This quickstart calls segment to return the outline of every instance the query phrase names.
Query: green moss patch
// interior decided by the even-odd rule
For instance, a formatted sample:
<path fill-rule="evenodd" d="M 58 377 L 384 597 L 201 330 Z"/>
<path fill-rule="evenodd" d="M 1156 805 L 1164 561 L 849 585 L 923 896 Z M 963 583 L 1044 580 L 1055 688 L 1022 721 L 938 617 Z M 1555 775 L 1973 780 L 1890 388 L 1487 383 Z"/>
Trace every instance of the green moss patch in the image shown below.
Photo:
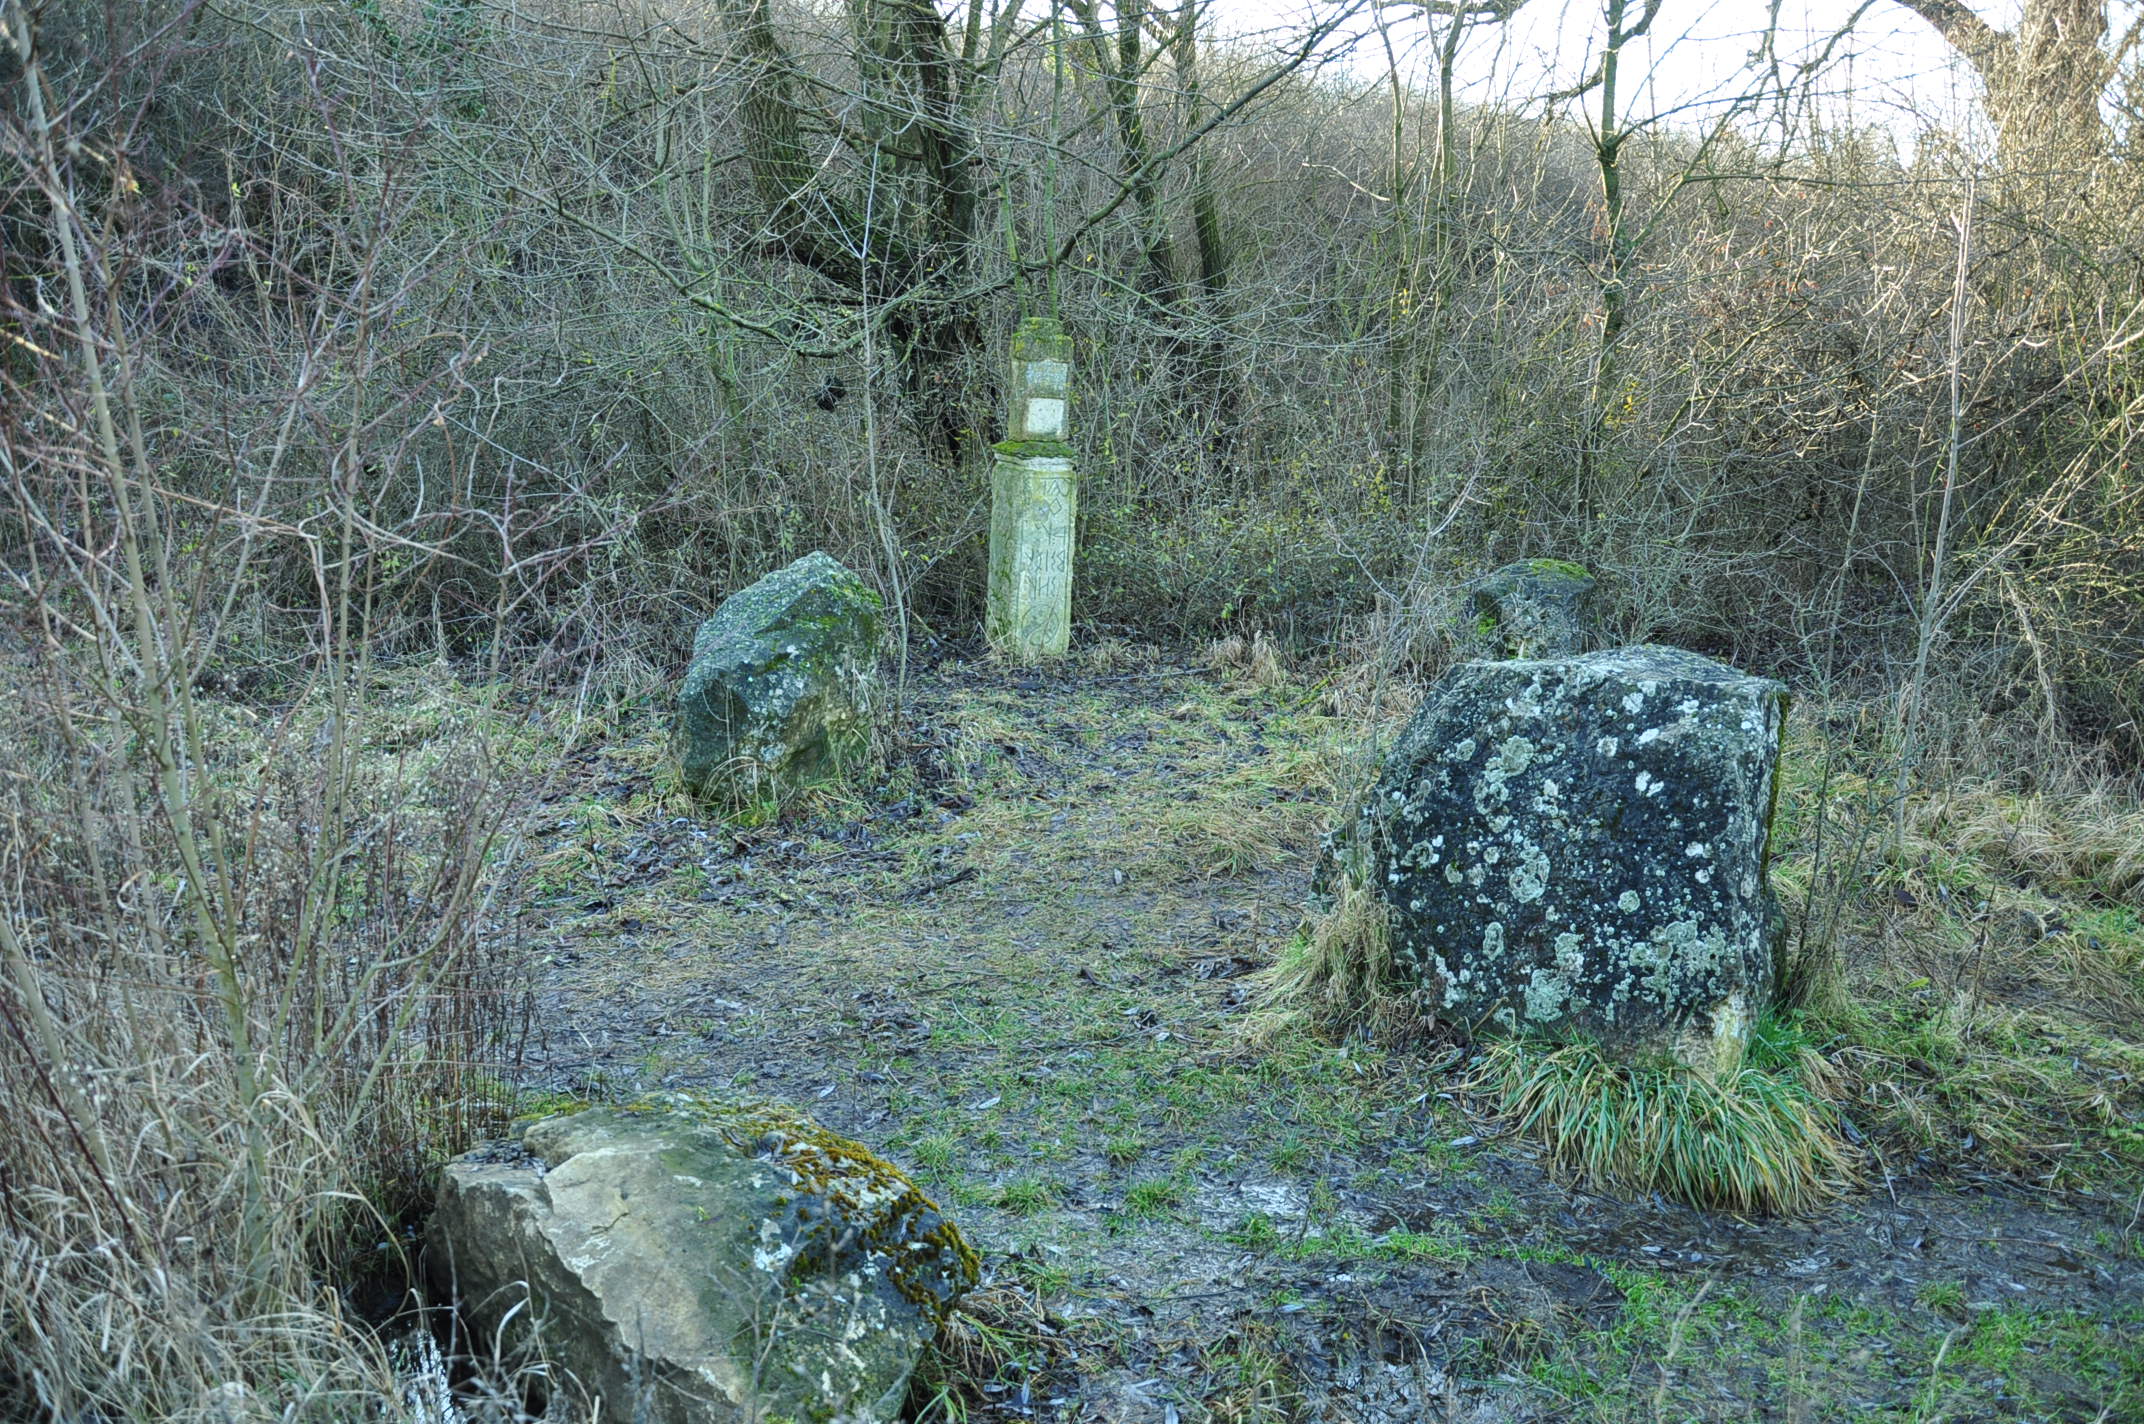
<path fill-rule="evenodd" d="M 858 1143 L 830 1132 L 793 1110 L 774 1103 L 674 1093 L 638 1105 L 641 1111 L 682 1111 L 715 1130 L 737 1151 L 777 1163 L 797 1188 L 782 1200 L 792 1217 L 786 1225 L 799 1246 L 790 1268 L 792 1274 L 841 1273 L 869 1254 L 889 1260 L 889 1276 L 904 1297 L 940 1322 L 979 1278 L 979 1258 L 958 1229 L 905 1172 Z"/>

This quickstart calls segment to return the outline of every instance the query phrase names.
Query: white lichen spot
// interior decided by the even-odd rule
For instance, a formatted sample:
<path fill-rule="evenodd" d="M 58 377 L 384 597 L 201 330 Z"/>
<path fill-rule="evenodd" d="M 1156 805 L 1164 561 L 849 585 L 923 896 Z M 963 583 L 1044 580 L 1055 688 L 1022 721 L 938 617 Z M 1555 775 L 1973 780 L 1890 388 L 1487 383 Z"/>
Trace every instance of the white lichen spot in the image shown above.
<path fill-rule="evenodd" d="M 1632 692 L 1625 695 L 1621 700 L 1621 705 L 1624 712 L 1634 714 L 1642 709 L 1644 702 L 1643 694 L 1638 692 Z"/>
<path fill-rule="evenodd" d="M 1638 894 L 1633 890 L 1624 890 L 1618 898 L 1618 906 L 1624 913 L 1636 913 L 1640 908 L 1642 903 Z"/>
<path fill-rule="evenodd" d="M 1653 779 L 1649 771 L 1641 770 L 1634 779 L 1635 790 L 1640 794 L 1646 794 L 1653 783 Z"/>
<path fill-rule="evenodd" d="M 785 1271 L 796 1253 L 798 1247 L 784 1241 L 779 1226 L 771 1219 L 763 1219 L 760 1223 L 759 1240 L 754 1247 L 752 1261 L 756 1270 L 771 1274 L 778 1275 Z"/>
<path fill-rule="evenodd" d="M 1510 892 L 1518 903 L 1530 903 L 1541 898 L 1546 889 L 1551 865 L 1546 854 L 1539 846 L 1529 843 L 1519 847 L 1520 864 L 1511 871 L 1509 879 Z"/>
<path fill-rule="evenodd" d="M 1532 742 L 1521 736 L 1513 735 L 1503 742 L 1490 762 L 1486 764 L 1485 771 L 1506 778 L 1524 773 L 1533 762 L 1536 750 Z"/>
<path fill-rule="evenodd" d="M 1570 993 L 1568 984 L 1548 969 L 1536 967 L 1531 973 L 1530 980 L 1525 989 L 1525 1018 L 1536 1023 L 1548 1023 L 1559 1017 Z"/>
<path fill-rule="evenodd" d="M 1659 727 L 1649 727 L 1638 736 L 1637 741 L 1640 746 L 1649 745 L 1660 738 L 1662 731 Z"/>
<path fill-rule="evenodd" d="M 1684 853 L 1687 858 L 1703 858 L 1711 855 L 1709 846 L 1701 842 L 1692 842 L 1686 846 Z"/>
<path fill-rule="evenodd" d="M 1459 980 L 1450 966 L 1441 955 L 1432 952 L 1430 959 L 1437 977 L 1443 984 L 1442 1006 L 1449 1009 L 1460 1001 Z"/>
<path fill-rule="evenodd" d="M 1603 758 L 1612 758 L 1618 754 L 1620 745 L 1619 739 L 1612 735 L 1605 735 L 1596 740 L 1596 753 Z"/>

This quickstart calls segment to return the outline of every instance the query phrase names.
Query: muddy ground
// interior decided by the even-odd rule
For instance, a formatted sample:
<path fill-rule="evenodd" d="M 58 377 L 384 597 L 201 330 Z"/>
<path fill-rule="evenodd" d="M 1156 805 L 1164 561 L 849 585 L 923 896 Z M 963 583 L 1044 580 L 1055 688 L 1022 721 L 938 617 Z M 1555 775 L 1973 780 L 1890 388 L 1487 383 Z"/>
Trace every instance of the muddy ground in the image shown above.
<path fill-rule="evenodd" d="M 2144 1418 L 2144 1251 L 2133 1193 L 2053 1191 L 1867 1132 L 1868 1182 L 1804 1220 L 1758 1221 L 1593 1193 L 1553 1176 L 1466 1093 L 1464 1045 L 1329 1043 L 1297 1030 L 1249 1047 L 1255 976 L 1298 929 L 1316 837 L 1360 760 L 1318 686 L 1257 687 L 1202 668 L 1133 661 L 1045 679 L 954 662 L 915 675 L 900 709 L 901 745 L 883 785 L 771 819 L 707 820 L 665 790 L 660 709 L 628 714 L 572 755 L 524 831 L 524 950 L 542 966 L 524 1081 L 531 1089 L 585 1096 L 730 1086 L 792 1102 L 904 1163 L 952 1212 L 987 1258 L 978 1352 L 930 1410 L 993 1418 L 1149 1421 L 1606 1419 L 2111 1420 Z"/>

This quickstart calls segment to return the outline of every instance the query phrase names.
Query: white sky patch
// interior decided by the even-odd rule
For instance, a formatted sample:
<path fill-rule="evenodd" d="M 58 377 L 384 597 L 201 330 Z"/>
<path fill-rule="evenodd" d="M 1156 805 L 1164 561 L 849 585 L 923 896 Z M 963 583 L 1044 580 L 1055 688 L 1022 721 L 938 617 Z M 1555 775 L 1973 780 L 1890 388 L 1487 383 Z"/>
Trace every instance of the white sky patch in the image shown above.
<path fill-rule="evenodd" d="M 1818 81 L 1805 87 L 1806 105 L 1787 118 L 1794 141 L 1806 140 L 1811 128 L 1886 131 L 1907 156 L 1920 135 L 1937 129 L 1987 141 L 1976 76 L 1931 27 L 1896 0 L 1874 0 L 1856 20 L 1860 0 L 1778 0 L 1778 36 L 1770 57 L 1756 65 L 1771 5 L 1764 0 L 1665 0 L 1651 32 L 1625 47 L 1618 105 L 1635 121 L 1660 116 L 1663 123 L 1691 130 L 1707 128 L 1775 62 L 1786 76 L 1830 47 L 1830 60 Z M 1605 37 L 1601 0 L 1527 0 L 1508 24 L 1476 23 L 1466 34 L 1455 71 L 1460 102 L 1537 112 L 1545 96 L 1573 87 L 1594 69 Z M 1379 37 L 1373 6 L 1366 0 L 1362 12 L 1330 41 L 1328 61 L 1363 80 L 1382 80 L 1387 71 L 1386 37 L 1402 77 L 1424 92 L 1435 89 L 1433 26 L 1394 0 L 1384 4 L 1385 37 Z M 1282 46 L 1334 10 L 1325 0 L 1209 0 L 1210 32 Z M 1972 9 L 2001 30 L 2016 25 L 2024 0 L 1977 0 Z M 2144 0 L 2115 0 L 2110 6 L 2110 31 L 2119 36 L 2144 12 Z M 1775 101 L 1738 121 L 1778 137 L 1781 117 Z"/>

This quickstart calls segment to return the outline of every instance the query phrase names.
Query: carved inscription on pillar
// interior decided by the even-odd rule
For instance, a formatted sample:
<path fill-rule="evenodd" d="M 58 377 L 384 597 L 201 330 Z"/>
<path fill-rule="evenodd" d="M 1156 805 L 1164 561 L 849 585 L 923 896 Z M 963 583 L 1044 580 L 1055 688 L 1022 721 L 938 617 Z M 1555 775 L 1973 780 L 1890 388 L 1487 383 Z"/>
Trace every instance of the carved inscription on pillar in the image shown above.
<path fill-rule="evenodd" d="M 1035 317 L 1024 322 L 1012 338 L 1007 440 L 996 448 L 985 631 L 991 645 L 1002 655 L 1024 663 L 1063 655 L 1068 647 L 1077 486 L 1067 435 L 1071 343 L 1058 322 Z"/>
<path fill-rule="evenodd" d="M 994 469 L 989 596 L 985 630 L 990 642 L 1002 655 L 1024 662 L 1062 656 L 1068 648 L 1077 478 L 1067 457 L 1013 457 L 1000 452 Z"/>

